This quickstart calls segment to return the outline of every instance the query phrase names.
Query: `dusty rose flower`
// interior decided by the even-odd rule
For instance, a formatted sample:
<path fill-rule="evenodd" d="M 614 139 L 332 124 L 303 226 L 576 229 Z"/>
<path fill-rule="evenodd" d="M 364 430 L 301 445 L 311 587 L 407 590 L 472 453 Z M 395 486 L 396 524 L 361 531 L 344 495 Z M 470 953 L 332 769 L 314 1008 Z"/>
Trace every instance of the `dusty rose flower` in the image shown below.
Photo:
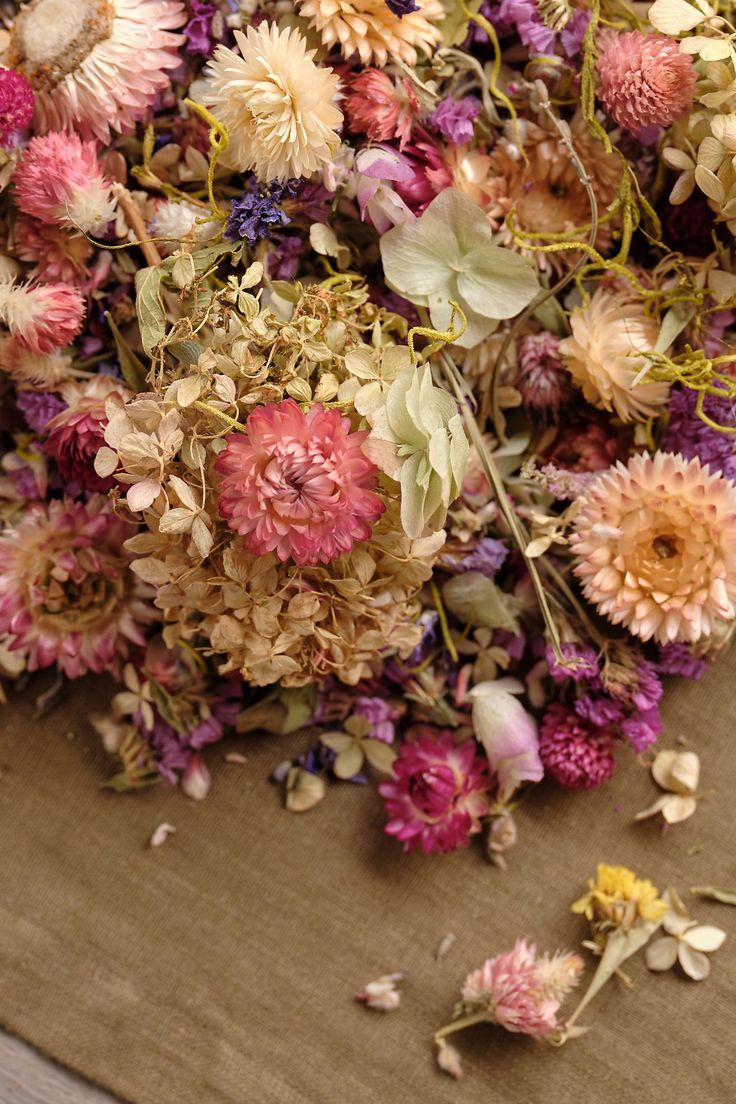
<path fill-rule="evenodd" d="M 561 1029 L 557 1013 L 566 994 L 576 985 L 583 968 L 582 960 L 577 955 L 562 953 L 537 959 L 536 946 L 520 939 L 512 950 L 486 960 L 482 967 L 468 974 L 462 986 L 463 1009 L 472 1014 L 476 1013 L 479 1019 L 487 1019 L 512 1032 L 543 1038 Z"/>
<path fill-rule="evenodd" d="M 34 103 L 34 93 L 29 83 L 23 75 L 11 69 L 1 69 L 0 74 L 0 145 L 7 146 L 15 132 L 28 126 L 33 115 Z"/>
<path fill-rule="evenodd" d="M 0 318 L 7 326 L 11 336 L 34 353 L 50 353 L 69 344 L 80 332 L 85 312 L 85 305 L 80 291 L 75 287 L 62 284 L 28 284 L 0 283 Z"/>
<path fill-rule="evenodd" d="M 106 179 L 97 155 L 96 142 L 82 142 L 77 135 L 55 132 L 32 139 L 25 151 L 13 177 L 16 202 L 21 211 L 43 222 L 88 233 L 99 233 L 115 216 L 115 203 L 112 197 L 110 180 Z"/>
<path fill-rule="evenodd" d="M 635 132 L 649 127 L 670 126 L 692 106 L 697 75 L 691 57 L 681 52 L 677 42 L 663 35 L 634 31 L 610 36 L 600 54 L 597 64 L 599 79 L 598 95 L 608 112 L 619 125 Z"/>
<path fill-rule="evenodd" d="M 584 594 L 611 622 L 625 626 L 632 634 L 644 640 L 693 642 L 712 633 L 718 620 L 733 620 L 736 591 L 736 487 L 725 479 L 712 474 L 697 458 L 687 461 L 679 454 L 657 452 L 652 459 L 647 454 L 634 456 L 625 467 L 621 462 L 596 479 L 581 500 L 581 509 L 574 521 L 571 547 L 578 560 L 575 572 L 582 581 Z"/>
<path fill-rule="evenodd" d="M 383 141 L 399 138 L 399 149 L 403 149 L 411 135 L 412 124 L 419 111 L 419 105 L 409 80 L 403 79 L 398 85 L 383 71 L 373 68 L 366 68 L 352 80 L 349 94 L 345 102 L 346 111 L 352 130 L 364 133 L 374 141 Z"/>
<path fill-rule="evenodd" d="M 361 449 L 368 432 L 351 432 L 348 419 L 316 402 L 305 415 L 294 400 L 258 407 L 249 415 L 245 432 L 230 434 L 226 448 L 219 454 L 215 466 L 222 479 L 218 508 L 230 527 L 242 536 L 248 550 L 260 556 L 275 551 L 281 560 L 293 559 L 300 564 L 327 563 L 351 549 L 355 541 L 370 539 L 373 524 L 385 508 L 376 491 L 378 470 Z"/>
<path fill-rule="evenodd" d="M 113 476 L 100 477 L 95 471 L 94 462 L 96 454 L 105 443 L 104 432 L 108 422 L 106 404 L 111 396 L 118 394 L 122 400 L 129 396 L 127 389 L 115 380 L 105 376 L 97 376 L 83 383 L 70 382 L 62 386 L 61 393 L 68 406 L 48 423 L 48 435 L 44 447 L 46 452 L 53 457 L 64 480 L 92 492 L 105 492 L 116 484 Z"/>
<path fill-rule="evenodd" d="M 547 710 L 541 725 L 539 751 L 546 772 L 562 787 L 568 789 L 593 789 L 611 777 L 615 768 L 615 759 L 613 753 L 614 739 L 608 730 L 597 728 L 583 720 L 576 712 L 554 702 Z"/>
<path fill-rule="evenodd" d="M 403 841 L 406 853 L 419 847 L 426 854 L 436 851 L 443 853 L 467 844 L 470 836 L 481 830 L 480 818 L 489 812 L 488 790 L 490 782 L 486 763 L 477 755 L 474 741 L 469 740 L 455 747 L 451 730 L 437 730 L 436 736 L 420 735 L 415 741 L 403 743 L 393 768 L 395 778 L 378 786 L 389 818 L 385 831 Z"/>
<path fill-rule="evenodd" d="M 56 664 L 72 679 L 91 672 L 115 671 L 132 644 L 144 645 L 143 627 L 153 619 L 153 610 L 144 599 L 146 589 L 130 570 L 122 542 L 130 536 L 130 527 L 114 515 L 105 498 L 96 495 L 86 503 L 56 500 L 47 505 L 35 504 L 28 507 L 19 525 L 0 536 L 0 632 L 11 652 L 20 652 L 30 672 Z"/>
<path fill-rule="evenodd" d="M 641 303 L 627 298 L 626 294 L 599 287 L 586 304 L 573 310 L 570 317 L 571 335 L 559 342 L 559 351 L 575 382 L 581 387 L 586 400 L 599 408 L 614 412 L 624 421 L 642 421 L 658 414 L 667 401 L 670 385 L 663 382 L 644 382 L 634 385 L 635 378 L 647 362 L 644 353 L 653 350 L 659 335 L 659 325 L 655 318 L 647 316 Z"/>

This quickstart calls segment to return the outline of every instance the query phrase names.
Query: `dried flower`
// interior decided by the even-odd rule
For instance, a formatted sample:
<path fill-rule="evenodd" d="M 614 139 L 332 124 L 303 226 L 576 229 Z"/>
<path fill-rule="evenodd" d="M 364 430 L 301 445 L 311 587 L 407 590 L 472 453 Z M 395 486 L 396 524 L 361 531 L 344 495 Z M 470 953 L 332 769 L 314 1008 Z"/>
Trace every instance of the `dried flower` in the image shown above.
<path fill-rule="evenodd" d="M 263 22 L 257 28 L 249 26 L 246 34 L 236 30 L 234 34 L 242 56 L 219 44 L 208 67 L 209 81 L 206 99 L 216 117 L 228 128 L 230 140 L 226 158 L 237 171 L 253 170 L 261 181 L 286 181 L 292 177 L 309 176 L 329 161 L 340 142 L 336 130 L 342 123 L 342 114 L 333 102 L 338 89 L 338 79 L 331 69 L 314 65 L 314 51 L 306 50 L 306 40 L 295 26 L 279 31 L 276 23 Z"/>
<path fill-rule="evenodd" d="M 101 478 L 94 469 L 95 456 L 104 443 L 104 431 L 108 421 L 106 405 L 112 396 L 119 396 L 121 405 L 129 393 L 123 385 L 107 376 L 98 376 L 82 383 L 65 383 L 60 391 L 67 406 L 48 424 L 48 436 L 44 446 L 46 452 L 53 457 L 64 480 L 91 492 L 106 492 L 116 483 L 112 476 Z"/>
<path fill-rule="evenodd" d="M 35 98 L 33 90 L 23 74 L 12 69 L 3 68 L 0 72 L 0 146 L 8 146 L 16 132 L 27 127 L 32 118 Z"/>
<path fill-rule="evenodd" d="M 384 471 L 401 484 L 401 519 L 404 530 L 409 537 L 418 538 L 428 528 L 438 530 L 443 526 L 448 507 L 459 495 L 468 460 L 469 450 L 462 419 L 454 400 L 446 391 L 433 385 L 429 365 L 403 370 L 390 386 L 384 407 L 375 408 L 369 415 L 373 428 L 365 450 Z"/>
<path fill-rule="evenodd" d="M 445 15 L 440 0 L 416 0 L 416 5 L 401 1 L 401 13 L 397 12 L 382 0 L 298 0 L 299 14 L 310 21 L 310 27 L 318 32 L 327 51 L 337 46 L 347 60 L 357 53 L 362 65 L 374 63 L 382 67 L 390 60 L 400 60 L 413 67 L 417 62 L 418 51 L 431 55 L 433 49 L 441 40 L 441 31 L 437 25 Z"/>
<path fill-rule="evenodd" d="M 364 133 L 374 141 L 383 141 L 398 138 L 401 151 L 411 137 L 412 125 L 419 111 L 419 105 L 410 82 L 406 78 L 396 84 L 386 73 L 374 68 L 366 68 L 356 75 L 350 83 L 350 92 L 345 101 L 346 113 L 352 130 Z"/>
<path fill-rule="evenodd" d="M 473 120 L 480 114 L 482 107 L 480 100 L 474 96 L 467 96 L 455 101 L 452 96 L 446 96 L 437 106 L 429 116 L 427 121 L 429 125 L 435 128 L 449 141 L 454 145 L 462 145 L 471 141 L 474 134 Z"/>
<path fill-rule="evenodd" d="M 599 81 L 598 94 L 608 112 L 619 125 L 635 132 L 650 127 L 671 125 L 692 106 L 697 74 L 691 58 L 679 50 L 678 44 L 671 39 L 659 34 L 645 34 L 638 30 L 608 36 L 597 63 Z"/>
<path fill-rule="evenodd" d="M 696 794 L 700 773 L 700 761 L 697 754 L 690 751 L 662 750 L 656 756 L 651 766 L 652 777 L 662 789 L 669 792 L 661 796 L 650 806 L 636 815 L 635 820 L 642 820 L 661 812 L 666 823 L 671 824 L 678 823 L 690 817 L 696 810 L 697 805 Z"/>
<path fill-rule="evenodd" d="M 30 506 L 16 528 L 6 531 L 0 539 L 0 630 L 9 639 L 11 649 L 25 658 L 27 670 L 32 671 L 57 663 L 68 678 L 78 678 L 88 672 L 114 671 L 132 644 L 144 645 L 143 627 L 153 619 L 153 609 L 142 599 L 148 590 L 128 571 L 128 559 L 122 547 L 130 528 L 114 515 L 106 499 L 96 495 L 86 503 L 59 500 Z"/>
<path fill-rule="evenodd" d="M 536 722 L 517 699 L 517 695 L 523 693 L 524 686 L 514 678 L 503 678 L 493 681 L 478 683 L 468 695 L 473 702 L 473 726 L 476 737 L 483 745 L 492 770 L 498 777 L 500 802 L 507 802 L 522 781 L 540 781 L 544 772 L 540 759 Z"/>
<path fill-rule="evenodd" d="M 57 129 L 77 132 L 82 137 L 108 141 L 111 129 L 129 132 L 169 82 L 169 72 L 179 64 L 177 49 L 184 37 L 171 32 L 185 22 L 188 15 L 179 0 L 74 0 L 73 4 L 60 4 L 55 0 L 33 0 L 21 9 L 12 25 L 7 64 L 27 77 L 36 94 L 34 126 L 38 134 Z"/>
<path fill-rule="evenodd" d="M 244 434 L 230 434 L 225 450 L 219 453 L 215 467 L 222 478 L 219 507 L 231 528 L 245 538 L 245 547 L 259 555 L 275 551 L 281 560 L 292 558 L 298 563 L 327 563 L 351 549 L 355 541 L 369 539 L 372 525 L 385 508 L 375 491 L 377 469 L 361 449 L 368 433 L 351 433 L 349 419 L 316 403 L 305 416 L 295 402 L 290 399 L 258 408 L 249 416 Z"/>
<path fill-rule="evenodd" d="M 589 402 L 601 409 L 613 411 L 624 421 L 641 420 L 658 414 L 667 401 L 669 384 L 659 382 L 643 382 L 635 385 L 635 379 L 647 362 L 643 354 L 654 350 L 659 334 L 658 322 L 646 314 L 642 303 L 628 298 L 622 293 L 599 287 L 586 305 L 574 309 L 570 316 L 571 336 L 562 340 L 558 345 L 565 365 Z"/>
<path fill-rule="evenodd" d="M 629 869 L 621 866 L 613 867 L 599 862 L 596 879 L 589 879 L 589 891 L 571 906 L 573 912 L 583 914 L 592 922 L 603 922 L 629 928 L 638 920 L 658 922 L 667 910 L 667 902 L 659 897 L 657 888 L 648 879 L 640 879 Z"/>
<path fill-rule="evenodd" d="M 615 768 L 615 760 L 613 752 L 614 740 L 612 734 L 605 729 L 596 727 L 582 720 L 576 712 L 559 703 L 554 703 L 549 706 L 542 722 L 539 744 L 539 754 L 545 770 L 561 787 L 568 789 L 591 789 L 597 787 L 613 775 Z"/>
<path fill-rule="evenodd" d="M 231 204 L 224 236 L 234 241 L 243 239 L 252 247 L 260 240 L 269 236 L 273 229 L 290 225 L 291 219 L 280 205 L 285 194 L 289 194 L 289 185 L 273 185 L 267 189 L 253 178 L 248 184 L 242 197 L 234 200 Z"/>
<path fill-rule="evenodd" d="M 55 132 L 31 140 L 13 177 L 16 201 L 21 211 L 43 222 L 92 234 L 99 233 L 115 216 L 115 203 L 112 197 L 110 181 L 105 178 L 94 142 L 84 142 L 75 134 Z"/>
<path fill-rule="evenodd" d="M 47 353 L 39 353 L 31 351 L 15 337 L 0 337 L 0 361 L 2 368 L 17 384 L 27 388 L 45 391 L 56 387 L 69 377 L 72 365 L 71 358 L 57 350 Z"/>
<path fill-rule="evenodd" d="M 399 971 L 392 974 L 383 976 L 367 984 L 364 989 L 356 995 L 355 999 L 369 1008 L 383 1012 L 395 1011 L 400 1006 L 401 996 L 396 985 L 406 977 L 406 971 Z"/>
<path fill-rule="evenodd" d="M 694 641 L 713 633 L 717 620 L 731 621 L 734 616 L 733 596 L 736 591 L 736 490 L 732 484 L 703 468 L 698 460 L 685 461 L 681 456 L 659 452 L 652 458 L 640 454 L 602 474 L 587 490 L 573 524 L 572 549 L 579 561 L 574 571 L 582 581 L 585 596 L 615 624 L 621 624 L 643 640 L 655 639 L 659 642 Z"/>
<path fill-rule="evenodd" d="M 687 976 L 696 981 L 704 980 L 710 974 L 710 962 L 707 956 L 721 947 L 726 938 L 726 932 L 714 926 L 700 925 L 691 919 L 682 901 L 674 890 L 668 889 L 662 897 L 670 907 L 662 919 L 662 926 L 667 934 L 648 945 L 645 954 L 646 963 L 649 969 L 658 972 L 668 970 L 678 962 Z"/>
<path fill-rule="evenodd" d="M 476 753 L 474 741 L 469 740 L 455 747 L 452 731 L 437 730 L 435 738 L 420 734 L 414 742 L 404 742 L 393 765 L 394 779 L 378 786 L 389 818 L 384 831 L 402 841 L 407 853 L 419 847 L 426 854 L 436 851 L 443 853 L 468 844 L 469 836 L 481 830 L 480 818 L 489 812 L 488 788 L 489 780 L 487 765 Z"/>
<path fill-rule="evenodd" d="M 568 379 L 565 374 L 559 348 L 559 339 L 547 330 L 536 334 L 525 335 L 520 341 L 518 354 L 519 364 L 519 374 L 516 380 L 516 386 L 520 393 L 525 406 L 537 410 L 553 419 L 558 417 L 560 406 L 570 400 L 571 390 Z"/>
<path fill-rule="evenodd" d="M 79 334 L 85 312 L 85 303 L 77 287 L 61 284 L 19 284 L 4 282 L 0 284 L 0 318 L 7 326 L 12 337 L 34 353 L 47 354 L 66 346 Z"/>

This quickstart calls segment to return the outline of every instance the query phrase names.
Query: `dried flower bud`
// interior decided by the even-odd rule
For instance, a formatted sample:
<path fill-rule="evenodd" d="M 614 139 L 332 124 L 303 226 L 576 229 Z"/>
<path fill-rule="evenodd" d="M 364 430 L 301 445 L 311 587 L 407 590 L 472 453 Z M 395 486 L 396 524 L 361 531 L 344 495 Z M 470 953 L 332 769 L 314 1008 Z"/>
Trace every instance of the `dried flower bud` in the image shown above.
<path fill-rule="evenodd" d="M 210 773 L 201 754 L 193 754 L 185 770 L 181 780 L 181 787 L 186 796 L 194 800 L 203 800 L 208 794 L 211 783 Z"/>
<path fill-rule="evenodd" d="M 438 1043 L 438 1048 L 436 1059 L 438 1067 L 444 1072 L 455 1079 L 459 1079 L 463 1076 L 463 1072 L 459 1053 L 457 1049 L 443 1040 Z"/>

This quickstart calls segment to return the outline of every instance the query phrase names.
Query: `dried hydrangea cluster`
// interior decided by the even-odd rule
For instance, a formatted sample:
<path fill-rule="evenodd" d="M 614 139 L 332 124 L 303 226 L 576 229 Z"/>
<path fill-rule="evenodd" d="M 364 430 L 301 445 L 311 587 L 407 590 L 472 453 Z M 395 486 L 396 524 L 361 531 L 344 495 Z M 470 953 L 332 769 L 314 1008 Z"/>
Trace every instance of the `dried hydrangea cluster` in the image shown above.
<path fill-rule="evenodd" d="M 543 777 L 566 789 L 594 789 L 659 739 L 664 675 L 698 678 L 732 633 L 736 592 L 736 260 L 724 234 L 736 227 L 731 29 L 727 16 L 684 0 L 656 0 L 648 16 L 615 0 L 569 8 L 546 0 L 462 6 L 431 0 L 253 0 L 237 5 L 224 0 L 34 0 L 9 15 L 0 79 L 0 385 L 3 402 L 0 483 L 0 670 L 10 678 L 54 664 L 66 677 L 107 670 L 125 684 L 96 726 L 119 763 L 114 788 L 178 782 L 194 798 L 210 789 L 204 748 L 231 730 L 301 731 L 293 758 L 280 772 L 287 808 L 303 812 L 326 796 L 329 780 L 379 777 L 389 833 L 410 850 L 445 852 L 485 834 L 487 855 L 500 866 L 517 833 L 515 804 Z M 474 1013 L 541 1035 L 557 1021 L 552 965 L 524 945 L 482 968 Z M 507 1002 L 503 977 L 519 983 Z"/>

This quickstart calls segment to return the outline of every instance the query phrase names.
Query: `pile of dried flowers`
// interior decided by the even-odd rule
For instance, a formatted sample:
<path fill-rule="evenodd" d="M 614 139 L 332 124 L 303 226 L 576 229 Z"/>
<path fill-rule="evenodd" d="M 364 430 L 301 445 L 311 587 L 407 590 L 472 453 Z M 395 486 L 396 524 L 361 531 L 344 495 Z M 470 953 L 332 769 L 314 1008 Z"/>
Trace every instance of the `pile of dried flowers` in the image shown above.
<path fill-rule="evenodd" d="M 2 471 L 0 477 L 0 667 L 9 680 L 54 667 L 65 680 L 107 671 L 122 683 L 108 711 L 93 720 L 118 765 L 110 784 L 120 791 L 164 781 L 199 799 L 210 789 L 204 749 L 231 731 L 299 732 L 294 759 L 278 768 L 290 810 L 303 811 L 320 801 L 331 778 L 361 782 L 377 771 L 390 832 L 408 849 L 445 853 L 487 828 L 489 853 L 497 862 L 514 839 L 519 786 L 547 778 L 567 789 L 593 789 L 610 778 L 621 755 L 645 753 L 661 733 L 662 675 L 699 679 L 736 624 L 736 356 L 731 350 L 736 324 L 735 28 L 704 0 L 657 0 L 646 15 L 619 0 L 118 0 L 2 2 L 0 91 Z M 669 752 L 654 774 L 668 794 L 651 807 L 671 823 L 694 811 L 699 765 Z M 547 995 L 541 1018 L 551 1024 L 568 969 L 520 944 L 511 957 Z M 476 1009 L 504 964 L 491 962 L 465 983 L 463 1007 Z"/>

